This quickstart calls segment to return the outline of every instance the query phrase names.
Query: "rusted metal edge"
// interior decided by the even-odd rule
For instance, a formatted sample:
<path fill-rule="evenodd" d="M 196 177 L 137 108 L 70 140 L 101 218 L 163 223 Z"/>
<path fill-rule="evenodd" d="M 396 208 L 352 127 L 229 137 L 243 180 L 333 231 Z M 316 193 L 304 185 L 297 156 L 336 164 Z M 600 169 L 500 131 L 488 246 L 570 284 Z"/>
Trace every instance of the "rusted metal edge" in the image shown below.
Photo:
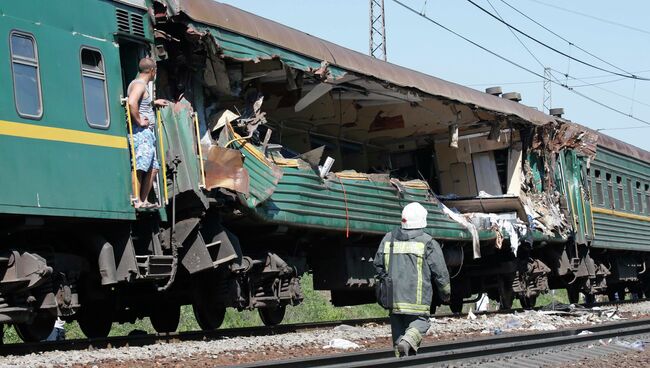
<path fill-rule="evenodd" d="M 583 125 L 565 120 L 564 123 L 574 125 L 585 131 L 598 136 L 597 145 L 598 146 L 623 155 L 634 158 L 641 161 L 646 164 L 650 163 L 650 152 L 602 133 L 587 127 Z"/>

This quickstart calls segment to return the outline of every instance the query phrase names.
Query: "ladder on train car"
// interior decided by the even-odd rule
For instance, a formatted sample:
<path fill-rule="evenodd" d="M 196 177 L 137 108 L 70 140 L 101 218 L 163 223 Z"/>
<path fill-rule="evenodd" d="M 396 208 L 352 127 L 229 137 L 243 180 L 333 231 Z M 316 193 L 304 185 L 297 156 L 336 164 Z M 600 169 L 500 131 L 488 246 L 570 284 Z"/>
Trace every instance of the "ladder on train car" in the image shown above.
<path fill-rule="evenodd" d="M 157 131 L 154 131 L 154 135 L 158 144 L 156 147 L 157 152 L 157 156 L 160 160 L 160 170 L 157 174 L 153 184 L 153 188 L 156 199 L 157 206 L 154 210 L 161 208 L 169 202 L 168 193 L 166 171 L 165 153 L 163 135 L 163 122 L 161 116 L 160 111 L 156 110 L 157 121 L 156 123 Z M 130 150 L 130 157 L 132 189 L 131 204 L 135 205 L 139 198 L 140 189 L 137 177 L 136 157 L 135 152 L 133 128 L 130 107 L 127 98 L 122 98 L 121 102 L 125 107 L 126 119 L 128 134 L 128 138 Z M 161 195 L 161 183 L 162 185 L 162 191 L 164 195 Z M 148 211 L 152 209 L 138 209 Z M 162 175 L 162 184 L 161 182 Z"/>

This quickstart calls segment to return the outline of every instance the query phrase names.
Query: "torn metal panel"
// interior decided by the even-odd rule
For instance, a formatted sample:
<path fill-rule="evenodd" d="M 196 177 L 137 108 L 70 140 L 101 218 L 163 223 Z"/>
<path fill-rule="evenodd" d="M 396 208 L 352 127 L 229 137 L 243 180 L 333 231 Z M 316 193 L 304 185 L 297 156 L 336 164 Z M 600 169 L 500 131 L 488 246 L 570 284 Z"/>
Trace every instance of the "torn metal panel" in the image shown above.
<path fill-rule="evenodd" d="M 236 133 L 231 125 L 228 123 L 222 131 L 217 144 L 223 147 L 230 147 L 240 151 L 244 158 L 243 167 L 249 174 L 248 196 L 242 192 L 239 193 L 242 202 L 250 208 L 254 208 L 268 199 L 274 192 L 283 174 L 282 170 L 274 163 L 264 156 L 264 154 L 244 137 Z"/>
<path fill-rule="evenodd" d="M 168 193 L 182 199 L 178 204 L 180 207 L 196 205 L 208 209 L 208 199 L 200 188 L 200 180 L 201 176 L 197 149 L 198 145 L 193 118 L 193 110 L 191 104 L 185 99 L 168 107 L 160 108 L 164 133 L 162 138 L 164 142 L 166 162 L 170 173 L 176 164 L 176 176 L 168 182 Z"/>
<path fill-rule="evenodd" d="M 555 121 L 553 117 L 513 101 L 497 97 L 446 81 L 415 71 L 385 62 L 345 48 L 231 6 L 210 0 L 166 0 L 174 14 L 183 13 L 196 22 L 215 27 L 207 30 L 216 38 L 225 55 L 240 60 L 254 60 L 278 58 L 291 67 L 305 71 L 317 71 L 321 69 L 321 62 L 328 63 L 329 78 L 336 79 L 348 72 L 358 73 L 370 77 L 379 76 L 389 83 L 399 87 L 414 88 L 431 95 L 447 100 L 456 101 L 483 109 L 517 117 L 534 124 L 542 125 Z"/>
<path fill-rule="evenodd" d="M 205 174 L 206 182 L 206 189 L 211 190 L 217 188 L 225 188 L 242 194 L 249 195 L 249 185 L 250 179 L 248 171 L 244 167 L 241 151 L 237 150 L 225 148 L 214 145 L 203 145 Z"/>

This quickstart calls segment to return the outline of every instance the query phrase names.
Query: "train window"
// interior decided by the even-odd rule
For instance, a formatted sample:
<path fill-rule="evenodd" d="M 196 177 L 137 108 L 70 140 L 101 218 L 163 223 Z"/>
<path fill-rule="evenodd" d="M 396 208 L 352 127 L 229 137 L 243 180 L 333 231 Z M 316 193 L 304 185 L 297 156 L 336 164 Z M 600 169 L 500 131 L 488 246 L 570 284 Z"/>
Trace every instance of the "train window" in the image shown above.
<path fill-rule="evenodd" d="M 602 182 L 598 181 L 596 181 L 596 194 L 595 192 L 596 199 L 596 203 L 603 205 L 605 204 L 604 199 L 603 185 Z"/>
<path fill-rule="evenodd" d="M 637 208 L 638 213 L 643 213 L 643 206 L 644 208 L 643 199 L 643 194 L 641 191 L 637 191 L 637 195 L 638 209 Z M 646 212 L 647 210 L 647 205 L 646 207 Z"/>
<path fill-rule="evenodd" d="M 42 102 L 41 88 L 37 47 L 34 37 L 30 34 L 15 31 L 10 33 L 10 46 L 14 89 L 15 105 L 19 116 L 32 119 L 40 119 L 43 113 Z"/>
<path fill-rule="evenodd" d="M 600 178 L 601 174 L 601 171 L 597 169 L 595 171 L 595 178 Z"/>
<path fill-rule="evenodd" d="M 650 214 L 650 186 L 649 184 L 645 184 L 644 186 L 646 194 L 646 213 Z"/>
<path fill-rule="evenodd" d="M 625 209 L 624 192 L 623 186 L 622 188 L 620 185 L 617 191 L 618 195 L 617 206 L 617 208 L 621 209 Z"/>
<path fill-rule="evenodd" d="M 634 201 L 635 201 L 634 196 L 632 180 L 631 179 L 627 179 L 628 199 L 628 208 L 631 212 L 635 210 L 635 205 Z"/>
<path fill-rule="evenodd" d="M 85 112 L 87 121 L 90 126 L 96 128 L 108 128 L 110 121 L 108 110 L 108 102 L 106 84 L 106 75 L 102 55 L 98 50 L 86 48 L 81 48 L 81 69 Z"/>

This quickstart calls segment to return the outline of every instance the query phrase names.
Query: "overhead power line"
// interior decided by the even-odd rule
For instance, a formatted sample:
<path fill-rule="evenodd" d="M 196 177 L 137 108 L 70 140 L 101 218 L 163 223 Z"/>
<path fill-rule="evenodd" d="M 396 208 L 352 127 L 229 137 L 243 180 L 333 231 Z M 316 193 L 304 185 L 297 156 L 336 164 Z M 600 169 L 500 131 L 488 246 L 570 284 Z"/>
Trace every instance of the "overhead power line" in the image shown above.
<path fill-rule="evenodd" d="M 553 70 L 551 70 L 551 74 L 556 84 L 558 84 L 572 92 L 604 108 L 622 115 L 650 126 L 650 121 L 642 119 L 606 104 L 587 95 L 561 82 L 558 78 L 554 76 Z"/>
<path fill-rule="evenodd" d="M 506 1 L 504 0 L 499 0 L 504 4 L 512 9 L 516 12 L 555 36 L 566 42 L 570 45 L 604 63 L 618 70 L 631 75 L 635 74 L 619 67 L 607 61 L 583 48 L 577 45 L 573 42 L 560 35 L 529 16 Z"/>
<path fill-rule="evenodd" d="M 411 7 L 398 0 L 392 0 L 397 4 L 416 15 L 421 17 L 452 34 L 498 58 L 514 66 L 538 77 L 543 80 L 544 76 L 493 51 L 489 49 L 445 26 L 433 19 L 420 13 Z M 577 91 L 566 84 L 559 81 L 557 78 L 553 77 L 553 83 L 563 87 L 584 98 L 602 107 L 642 123 L 650 126 L 650 121 L 644 120 L 610 106 L 604 103 L 590 97 L 581 92 Z"/>
<path fill-rule="evenodd" d="M 650 126 L 646 125 L 641 126 L 623 127 L 608 128 L 604 128 L 594 129 L 599 132 L 601 131 L 620 130 L 625 130 L 642 129 L 646 129 L 650 128 Z"/>
<path fill-rule="evenodd" d="M 628 78 L 633 79 L 649 81 L 650 78 L 646 78 L 637 76 L 633 74 L 626 73 L 626 74 L 606 69 L 585 61 L 572 56 L 551 46 L 524 32 L 518 28 L 512 25 L 495 15 L 472 0 L 465 0 L 467 1 L 491 17 L 507 26 L 511 29 L 535 42 L 544 47 L 579 63 L 601 71 Z"/>
<path fill-rule="evenodd" d="M 520 38 L 515 32 L 512 28 L 508 27 L 508 29 L 518 41 L 537 63 L 544 69 L 546 68 L 546 64 L 545 66 L 540 60 L 527 46 Z M 503 19 L 500 14 L 490 1 L 491 0 L 487 0 L 487 1 L 490 6 L 495 12 L 501 21 Z"/>
<path fill-rule="evenodd" d="M 564 77 L 588 84 L 568 86 L 571 88 L 586 87 L 593 87 L 617 96 L 628 100 L 632 102 L 640 104 L 645 106 L 650 107 L 650 104 L 642 101 L 637 100 L 633 98 L 611 90 L 599 86 L 600 83 L 593 83 L 589 84 L 589 83 L 579 78 L 568 75 L 563 75 Z M 562 72 L 554 69 L 551 69 L 558 73 L 563 74 Z"/>
<path fill-rule="evenodd" d="M 528 0 L 548 7 L 549 7 L 574 14 L 606 23 L 638 32 L 650 35 L 650 30 L 647 30 L 625 24 L 613 21 L 603 18 L 584 13 L 562 7 L 537 0 Z"/>

